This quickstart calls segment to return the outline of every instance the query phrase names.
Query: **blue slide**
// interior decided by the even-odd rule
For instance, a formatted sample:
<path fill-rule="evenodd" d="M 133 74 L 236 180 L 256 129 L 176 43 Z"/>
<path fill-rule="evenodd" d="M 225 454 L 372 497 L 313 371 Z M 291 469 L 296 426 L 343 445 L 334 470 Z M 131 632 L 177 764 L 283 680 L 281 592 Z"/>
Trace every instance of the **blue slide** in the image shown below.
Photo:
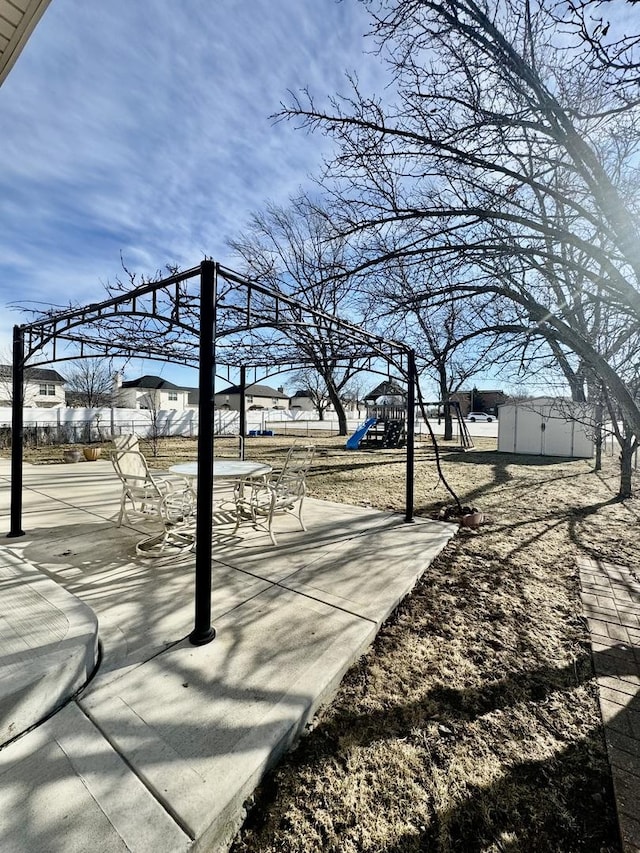
<path fill-rule="evenodd" d="M 376 417 L 367 419 L 362 426 L 358 428 L 348 440 L 345 445 L 346 449 L 357 449 L 361 441 L 372 426 L 376 424 L 378 419 Z"/>

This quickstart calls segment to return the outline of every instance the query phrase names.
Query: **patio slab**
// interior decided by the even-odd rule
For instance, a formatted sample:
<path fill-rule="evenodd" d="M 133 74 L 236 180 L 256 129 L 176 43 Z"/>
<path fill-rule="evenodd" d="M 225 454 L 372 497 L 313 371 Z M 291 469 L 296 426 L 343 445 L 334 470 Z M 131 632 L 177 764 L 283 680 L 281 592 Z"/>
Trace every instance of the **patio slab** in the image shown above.
<path fill-rule="evenodd" d="M 190 837 L 198 840 L 198 849 L 230 840 L 238 829 L 243 804 L 263 774 L 303 730 L 319 704 L 332 694 L 349 665 L 374 639 L 376 625 L 279 587 L 272 587 L 215 622 L 218 636 L 213 643 L 197 649 L 184 642 L 102 689 L 88 689 L 80 705 L 159 800 L 164 803 Z"/>
<path fill-rule="evenodd" d="M 27 736 L 0 750 L 0 845 L 2 850 L 12 853 L 86 853 L 93 850 L 102 853 L 148 853 L 177 853 L 190 849 L 191 841 L 81 710 L 73 702 Z"/>
<path fill-rule="evenodd" d="M 381 624 L 455 532 L 455 526 L 423 520 L 407 525 L 399 515 L 309 499 L 306 510 L 307 533 L 291 518 L 277 519 L 278 547 L 263 532 L 244 526 L 232 537 L 233 521 L 219 512 L 213 544 L 212 614 L 218 637 L 207 646 L 191 647 L 187 638 L 193 626 L 193 554 L 153 561 L 135 556 L 135 544 L 148 530 L 138 526 L 116 528 L 120 485 L 107 462 L 72 465 L 25 466 L 24 537 L 4 540 L 2 551 L 92 609 L 98 619 L 103 658 L 94 680 L 64 710 L 1 751 L 0 773 L 11 782 L 0 830 L 0 849 L 9 841 L 16 853 L 42 849 L 43 826 L 55 841 L 50 851 L 90 849 L 107 821 L 110 827 L 100 848 L 108 851 L 225 850 L 243 818 L 243 804 L 263 774 L 296 739 L 319 706 L 329 701 L 347 669 L 370 644 Z M 170 822 L 163 847 L 137 823 L 138 802 L 141 821 Z M 133 824 L 124 823 L 115 791 L 123 787 L 131 795 Z M 0 515 L 8 511 L 8 466 L 0 459 Z M 86 809 L 69 808 L 80 781 Z M 21 806 L 16 792 L 31 783 L 34 793 Z M 67 741 L 80 717 L 72 756 Z M 42 784 L 37 770 L 43 762 L 46 768 Z"/>

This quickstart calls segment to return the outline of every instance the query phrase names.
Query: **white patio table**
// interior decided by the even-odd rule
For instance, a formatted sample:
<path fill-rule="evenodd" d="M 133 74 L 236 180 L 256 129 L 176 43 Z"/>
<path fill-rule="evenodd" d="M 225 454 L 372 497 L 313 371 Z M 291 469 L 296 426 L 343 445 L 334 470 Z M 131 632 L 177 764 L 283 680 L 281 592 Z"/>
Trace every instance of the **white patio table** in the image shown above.
<path fill-rule="evenodd" d="M 213 466 L 213 479 L 243 479 L 249 477 L 260 477 L 271 473 L 272 467 L 268 464 L 244 460 L 214 459 Z M 197 462 L 175 464 L 168 469 L 173 473 L 192 478 L 197 477 Z"/>
<path fill-rule="evenodd" d="M 243 486 L 242 481 L 251 478 L 264 477 L 272 472 L 272 466 L 267 464 L 248 460 L 237 460 L 214 458 L 213 463 L 213 480 L 233 480 L 238 481 L 233 488 L 233 497 L 231 502 L 223 500 L 219 505 L 219 509 L 232 511 L 234 516 L 233 520 L 237 520 L 238 504 L 238 498 L 242 496 Z M 198 475 L 197 462 L 189 462 L 170 466 L 169 470 L 184 477 L 195 479 Z"/>

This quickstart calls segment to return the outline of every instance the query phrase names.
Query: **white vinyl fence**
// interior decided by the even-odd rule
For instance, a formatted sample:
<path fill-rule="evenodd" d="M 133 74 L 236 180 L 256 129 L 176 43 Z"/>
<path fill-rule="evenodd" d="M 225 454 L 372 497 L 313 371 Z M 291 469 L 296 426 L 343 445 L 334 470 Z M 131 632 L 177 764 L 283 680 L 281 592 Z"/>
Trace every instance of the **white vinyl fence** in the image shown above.
<path fill-rule="evenodd" d="M 95 409 L 83 408 L 56 408 L 48 409 L 26 408 L 23 411 L 25 443 L 33 445 L 86 443 L 109 440 L 113 435 L 135 433 L 145 438 L 171 436 L 194 437 L 198 435 L 198 410 L 152 412 L 136 409 L 110 408 Z M 328 418 L 319 422 L 312 412 L 296 412 L 263 410 L 246 412 L 247 433 L 311 435 L 316 431 L 338 434 L 337 418 Z M 216 435 L 237 435 L 239 431 L 239 411 L 216 410 L 214 416 L 214 430 Z M 7 447 L 11 445 L 11 431 L 12 413 L 10 407 L 0 407 L 0 446 Z M 348 420 L 349 432 L 354 431 L 363 419 Z"/>
<path fill-rule="evenodd" d="M 25 444 L 32 445 L 87 443 L 110 440 L 113 435 L 135 433 L 144 438 L 172 436 L 193 437 L 198 436 L 198 413 L 196 409 L 183 411 L 171 410 L 153 412 L 137 409 L 109 408 L 54 408 L 48 409 L 27 408 L 23 410 Z M 311 436 L 316 432 L 338 435 L 338 419 L 330 416 L 318 421 L 316 413 L 279 410 L 262 410 L 246 412 L 247 433 L 301 436 Z M 216 410 L 214 416 L 214 431 L 216 435 L 239 435 L 239 411 Z M 0 407 L 0 447 L 10 447 L 12 411 L 10 407 Z M 363 412 L 362 417 L 348 419 L 348 434 L 353 433 L 367 417 Z M 415 434 L 420 435 L 424 426 L 418 418 Z M 436 432 L 441 432 L 440 427 L 433 424 Z"/>

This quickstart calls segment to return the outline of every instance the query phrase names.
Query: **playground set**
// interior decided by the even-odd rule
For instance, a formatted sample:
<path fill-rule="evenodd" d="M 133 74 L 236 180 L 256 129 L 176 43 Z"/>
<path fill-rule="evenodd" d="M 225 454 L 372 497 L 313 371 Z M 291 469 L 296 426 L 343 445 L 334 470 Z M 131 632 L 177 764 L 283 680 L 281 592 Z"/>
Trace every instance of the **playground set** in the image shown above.
<path fill-rule="evenodd" d="M 346 449 L 397 448 L 403 447 L 406 441 L 405 419 L 381 419 L 375 416 L 367 419 L 353 434 L 346 442 Z"/>
<path fill-rule="evenodd" d="M 380 399 L 380 395 L 373 400 L 371 396 L 364 399 L 367 406 L 367 418 L 348 439 L 345 445 L 348 450 L 369 449 L 403 448 L 406 442 L 406 405 L 398 401 L 396 388 L 393 401 Z M 449 415 L 457 425 L 462 449 L 467 450 L 474 446 L 463 417 L 459 403 L 454 401 L 448 402 L 437 401 L 424 403 L 425 407 L 437 409 L 438 422 L 445 417 L 446 407 L 448 407 Z"/>

